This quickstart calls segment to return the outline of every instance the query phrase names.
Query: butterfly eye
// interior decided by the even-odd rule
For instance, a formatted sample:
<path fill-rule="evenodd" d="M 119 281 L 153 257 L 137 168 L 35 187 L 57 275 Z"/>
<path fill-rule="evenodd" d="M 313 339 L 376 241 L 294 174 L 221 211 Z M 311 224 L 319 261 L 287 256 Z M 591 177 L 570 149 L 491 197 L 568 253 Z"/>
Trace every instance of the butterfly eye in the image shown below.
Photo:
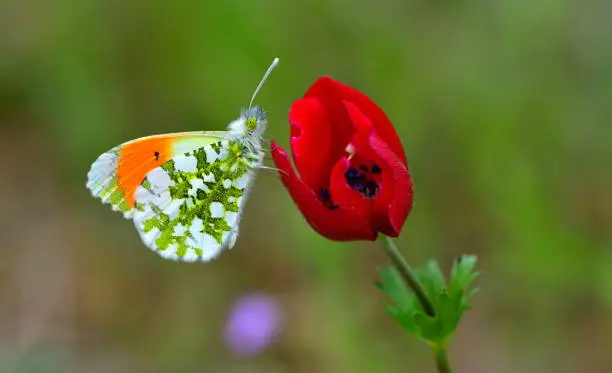
<path fill-rule="evenodd" d="M 249 132 L 253 132 L 256 129 L 257 125 L 257 119 L 253 117 L 250 117 L 246 119 L 246 127 Z"/>

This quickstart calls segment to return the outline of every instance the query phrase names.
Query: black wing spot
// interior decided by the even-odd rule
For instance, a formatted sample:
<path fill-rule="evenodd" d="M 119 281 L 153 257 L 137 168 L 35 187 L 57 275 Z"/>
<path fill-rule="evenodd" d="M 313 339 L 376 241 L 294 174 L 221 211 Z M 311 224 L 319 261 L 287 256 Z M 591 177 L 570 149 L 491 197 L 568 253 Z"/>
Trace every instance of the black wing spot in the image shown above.
<path fill-rule="evenodd" d="M 155 151 L 154 154 L 155 160 L 159 160 L 160 153 L 157 151 Z"/>

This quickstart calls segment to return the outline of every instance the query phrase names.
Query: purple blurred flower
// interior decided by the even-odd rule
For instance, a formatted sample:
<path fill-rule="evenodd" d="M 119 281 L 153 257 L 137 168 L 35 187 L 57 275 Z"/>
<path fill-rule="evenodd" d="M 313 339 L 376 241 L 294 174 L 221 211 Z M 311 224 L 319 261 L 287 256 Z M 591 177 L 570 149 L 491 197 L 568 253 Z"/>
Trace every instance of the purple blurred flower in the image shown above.
<path fill-rule="evenodd" d="M 225 330 L 225 339 L 228 346 L 233 352 L 239 355 L 253 355 L 258 353 L 268 347 L 280 329 L 282 314 L 279 306 L 272 298 L 262 294 L 249 294 L 238 299 L 235 303 L 228 319 Z"/>

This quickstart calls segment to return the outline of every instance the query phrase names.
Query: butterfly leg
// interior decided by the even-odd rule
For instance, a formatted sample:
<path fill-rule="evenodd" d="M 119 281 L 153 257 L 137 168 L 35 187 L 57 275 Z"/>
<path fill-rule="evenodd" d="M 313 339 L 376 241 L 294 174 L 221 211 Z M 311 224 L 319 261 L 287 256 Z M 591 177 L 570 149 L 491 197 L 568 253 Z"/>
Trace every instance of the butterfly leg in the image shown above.
<path fill-rule="evenodd" d="M 289 174 L 285 171 L 277 168 L 264 166 L 258 166 L 257 169 L 273 171 L 274 172 L 282 172 L 289 176 Z"/>

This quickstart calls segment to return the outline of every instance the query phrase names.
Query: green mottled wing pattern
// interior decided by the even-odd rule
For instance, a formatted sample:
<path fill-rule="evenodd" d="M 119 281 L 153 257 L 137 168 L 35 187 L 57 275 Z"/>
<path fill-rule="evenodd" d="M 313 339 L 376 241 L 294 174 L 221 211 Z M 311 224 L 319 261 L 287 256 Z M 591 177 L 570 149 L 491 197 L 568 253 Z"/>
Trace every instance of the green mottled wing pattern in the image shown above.
<path fill-rule="evenodd" d="M 232 248 L 237 238 L 242 206 L 255 175 L 255 170 L 261 163 L 261 156 L 248 151 L 240 143 L 229 140 L 221 140 L 176 156 L 160 166 L 149 171 L 134 195 L 135 205 L 133 220 L 144 243 L 163 257 L 169 259 L 187 261 L 207 261 L 215 257 L 225 248 Z"/>

